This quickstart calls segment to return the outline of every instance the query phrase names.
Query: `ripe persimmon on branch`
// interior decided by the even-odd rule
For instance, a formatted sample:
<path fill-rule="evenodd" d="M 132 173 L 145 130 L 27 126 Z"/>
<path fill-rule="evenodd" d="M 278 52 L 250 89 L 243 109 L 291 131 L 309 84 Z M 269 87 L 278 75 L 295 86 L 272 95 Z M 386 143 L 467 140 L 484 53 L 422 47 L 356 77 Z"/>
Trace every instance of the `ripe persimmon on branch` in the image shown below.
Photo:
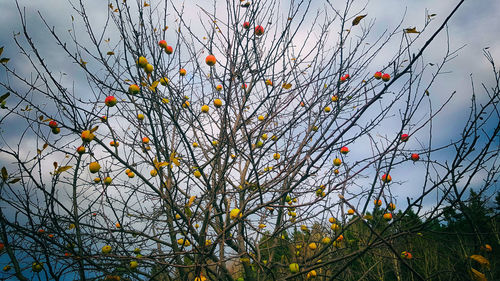
<path fill-rule="evenodd" d="M 13 35 L 21 56 L 3 61 L 0 85 L 10 94 L 2 96 L 2 181 L 0 187 L 1 255 L 7 262 L 5 278 L 60 280 L 72 279 L 143 280 L 333 280 L 337 277 L 356 281 L 386 271 L 399 279 L 427 280 L 434 275 L 413 263 L 413 243 L 406 243 L 441 219 L 446 207 L 458 205 L 465 210 L 468 205 L 464 197 L 474 187 L 487 194 L 498 178 L 499 76 L 490 53 L 485 54 L 492 66 L 496 85 L 477 95 L 472 87 L 470 115 L 463 125 L 462 135 L 447 143 L 435 143 L 435 120 L 454 96 L 434 104 L 428 92 L 451 58 L 458 54 L 448 46 L 442 62 L 430 69 L 422 57 L 463 2 L 436 26 L 429 14 L 421 31 L 399 25 L 374 37 L 375 19 L 355 1 L 316 3 L 312 1 L 213 1 L 213 5 L 187 6 L 177 1 L 117 1 L 106 3 L 107 17 L 100 23 L 82 1 L 72 3 L 71 28 L 66 36 L 40 14 L 40 19 L 65 62 L 64 69 L 54 66 L 32 36 L 27 20 L 33 12 L 17 5 L 23 32 Z M 396 49 L 393 56 L 380 65 L 386 48 Z M 410 174 L 419 174 L 420 182 L 409 182 Z M 15 62 L 23 60 L 24 68 Z"/>

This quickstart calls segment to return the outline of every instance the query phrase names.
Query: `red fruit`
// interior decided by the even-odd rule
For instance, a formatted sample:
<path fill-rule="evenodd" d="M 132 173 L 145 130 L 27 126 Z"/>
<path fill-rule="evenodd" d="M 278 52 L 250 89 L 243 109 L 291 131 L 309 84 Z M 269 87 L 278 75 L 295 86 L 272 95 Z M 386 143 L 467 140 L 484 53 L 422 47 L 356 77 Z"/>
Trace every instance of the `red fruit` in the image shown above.
<path fill-rule="evenodd" d="M 342 154 L 347 154 L 349 151 L 348 147 L 345 146 L 341 148 L 340 151 Z"/>
<path fill-rule="evenodd" d="M 377 72 L 374 74 L 374 78 L 377 79 L 377 80 L 382 78 L 382 73 L 381 72 Z"/>
<path fill-rule="evenodd" d="M 3 251 L 4 247 L 4 244 L 2 243 L 0 243 L 0 252 Z"/>
<path fill-rule="evenodd" d="M 53 120 L 49 122 L 49 127 L 55 129 L 53 128 L 57 128 L 58 124 L 56 121 Z"/>
<path fill-rule="evenodd" d="M 113 96 L 110 96 L 106 97 L 105 101 L 105 105 L 109 107 L 112 107 L 116 105 L 117 101 L 117 99 Z"/>
<path fill-rule="evenodd" d="M 350 75 L 349 74 L 345 74 L 344 76 L 346 80 L 350 78 Z"/>
<path fill-rule="evenodd" d="M 414 152 L 411 156 L 411 160 L 416 161 L 420 160 L 419 159 L 419 154 L 415 153 Z"/>
<path fill-rule="evenodd" d="M 165 52 L 168 54 L 172 54 L 173 53 L 173 49 L 172 46 L 166 46 L 165 48 Z"/>
<path fill-rule="evenodd" d="M 243 89 L 246 89 L 247 88 L 247 84 L 245 83 L 241 85 L 242 90 Z"/>
<path fill-rule="evenodd" d="M 402 134 L 401 137 L 401 141 L 404 142 L 408 141 L 409 137 L 409 135 L 407 134 Z"/>
<path fill-rule="evenodd" d="M 341 82 L 345 82 L 346 80 L 345 76 L 342 76 L 340 79 Z"/>
<path fill-rule="evenodd" d="M 243 25 L 244 30 L 245 29 L 249 29 L 250 27 L 250 23 L 248 22 L 244 22 Z"/>
<path fill-rule="evenodd" d="M 101 122 L 105 123 L 107 120 L 107 116 L 104 116 L 100 117 Z"/>
<path fill-rule="evenodd" d="M 79 146 L 76 150 L 79 155 L 80 153 L 80 155 L 85 153 L 86 150 L 84 146 Z"/>
<path fill-rule="evenodd" d="M 264 34 L 264 28 L 261 26 L 259 25 L 255 27 L 255 35 L 260 36 Z"/>
<path fill-rule="evenodd" d="M 387 220 L 391 220 L 393 216 L 392 215 L 391 213 L 385 213 L 383 216 L 384 219 Z"/>
<path fill-rule="evenodd" d="M 164 40 L 160 40 L 158 43 L 158 45 L 162 48 L 166 48 L 167 46 L 167 42 Z"/>
<path fill-rule="evenodd" d="M 207 65 L 212 66 L 216 64 L 216 60 L 215 56 L 211 55 L 209 55 L 205 58 L 207 59 L 205 60 Z"/>
<path fill-rule="evenodd" d="M 404 259 L 412 259 L 412 254 L 410 252 L 404 251 L 401 253 L 401 257 Z"/>
<path fill-rule="evenodd" d="M 384 74 L 383 74 L 381 78 L 382 78 L 382 80 L 387 82 L 388 81 L 390 80 L 390 75 L 386 73 Z"/>
<path fill-rule="evenodd" d="M 381 179 L 382 181 L 387 183 L 391 181 L 392 179 L 390 175 L 383 174 L 385 175 L 382 175 Z"/>

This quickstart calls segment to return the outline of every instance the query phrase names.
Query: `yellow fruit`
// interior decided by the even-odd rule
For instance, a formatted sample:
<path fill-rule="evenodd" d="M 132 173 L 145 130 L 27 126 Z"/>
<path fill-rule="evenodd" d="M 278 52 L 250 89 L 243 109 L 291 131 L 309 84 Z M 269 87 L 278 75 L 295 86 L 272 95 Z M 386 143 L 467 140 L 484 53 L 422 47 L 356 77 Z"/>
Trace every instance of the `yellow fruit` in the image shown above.
<path fill-rule="evenodd" d="M 273 156 L 274 159 L 276 160 L 280 159 L 280 154 L 278 153 L 274 153 Z"/>
<path fill-rule="evenodd" d="M 144 69 L 146 73 L 152 73 L 154 69 L 154 68 L 151 64 L 147 64 Z"/>
<path fill-rule="evenodd" d="M 313 278 L 317 276 L 317 272 L 315 270 L 311 270 L 310 273 L 309 271 L 306 277 L 308 279 Z"/>
<path fill-rule="evenodd" d="M 331 108 L 327 106 L 324 108 L 325 113 L 326 112 L 327 113 L 331 111 Z"/>
<path fill-rule="evenodd" d="M 335 223 L 336 222 L 335 218 L 331 217 L 329 219 L 330 224 L 331 223 Z"/>
<path fill-rule="evenodd" d="M 334 223 L 334 224 L 331 225 L 331 229 L 334 231 L 338 231 L 340 229 L 339 225 Z"/>
<path fill-rule="evenodd" d="M 81 139 L 85 142 L 89 142 L 93 140 L 95 136 L 90 130 L 86 130 L 81 133 Z"/>
<path fill-rule="evenodd" d="M 353 209 L 349 209 L 347 213 L 349 215 L 353 215 L 355 213 Z"/>
<path fill-rule="evenodd" d="M 215 99 L 213 103 L 215 107 L 219 108 L 220 107 L 222 106 L 222 101 L 219 99 Z"/>
<path fill-rule="evenodd" d="M 239 209 L 235 208 L 236 209 L 232 209 L 230 212 L 230 218 L 234 220 L 235 219 L 242 216 L 242 214 L 241 214 Z"/>
<path fill-rule="evenodd" d="M 289 268 L 292 273 L 296 273 L 299 272 L 299 265 L 297 263 L 293 263 L 289 265 Z"/>
<path fill-rule="evenodd" d="M 96 183 L 99 183 L 101 180 L 99 177 L 96 177 L 96 179 L 95 177 L 93 181 Z"/>
<path fill-rule="evenodd" d="M 340 166 L 342 162 L 341 159 L 337 158 L 336 157 L 333 161 L 333 164 L 336 166 Z"/>
<path fill-rule="evenodd" d="M 199 146 L 198 144 L 199 143 L 193 142 L 192 146 L 195 148 Z"/>
<path fill-rule="evenodd" d="M 131 94 L 136 94 L 140 92 L 140 89 L 138 85 L 133 84 L 129 86 L 128 91 Z"/>
<path fill-rule="evenodd" d="M 110 245 L 106 245 L 102 247 L 102 253 L 107 254 L 111 252 L 112 248 Z"/>
<path fill-rule="evenodd" d="M 215 146 L 219 145 L 218 144 L 218 142 L 219 141 L 216 140 L 212 141 L 212 145 Z"/>
<path fill-rule="evenodd" d="M 206 240 L 205 245 L 206 246 L 208 246 L 212 244 L 212 241 L 210 240 Z"/>
<path fill-rule="evenodd" d="M 169 83 L 169 79 L 165 77 L 163 78 L 161 78 L 159 82 L 160 82 L 161 85 L 165 86 Z"/>
<path fill-rule="evenodd" d="M 143 120 L 145 118 L 143 114 L 139 113 L 137 116 L 138 120 Z"/>
<path fill-rule="evenodd" d="M 208 113 L 209 111 L 209 106 L 208 105 L 204 105 L 201 107 L 201 111 L 204 113 Z"/>
<path fill-rule="evenodd" d="M 176 214 L 175 217 L 178 221 L 181 217 L 180 214 Z"/>
<path fill-rule="evenodd" d="M 264 224 L 259 224 L 259 228 L 262 229 L 266 227 L 266 225 Z"/>
<path fill-rule="evenodd" d="M 309 244 L 309 249 L 314 250 L 317 248 L 316 242 L 315 244 L 314 242 Z"/>
<path fill-rule="evenodd" d="M 97 162 L 91 162 L 89 165 L 89 169 L 91 173 L 97 173 L 100 169 L 101 167 L 99 163 Z"/>
<path fill-rule="evenodd" d="M 111 141 L 110 144 L 110 146 L 114 147 L 118 147 L 119 145 L 119 143 L 115 141 Z"/>
<path fill-rule="evenodd" d="M 108 176 L 108 177 L 105 178 L 103 182 L 104 182 L 105 185 L 110 185 L 112 181 L 112 178 Z"/>
<path fill-rule="evenodd" d="M 136 261 L 130 261 L 129 266 L 131 270 L 132 268 L 132 270 L 138 267 L 138 262 Z"/>
<path fill-rule="evenodd" d="M 154 169 L 150 171 L 150 175 L 153 177 L 156 177 L 158 172 L 156 171 L 158 170 Z"/>
<path fill-rule="evenodd" d="M 190 246 L 190 241 L 186 239 L 187 240 L 185 240 L 181 238 L 177 240 L 177 243 L 182 246 L 182 245 L 186 247 Z"/>
<path fill-rule="evenodd" d="M 34 262 L 32 265 L 32 270 L 33 272 L 37 272 L 37 273 L 42 271 L 43 267 L 43 263 L 39 262 Z"/>
<path fill-rule="evenodd" d="M 201 176 L 201 172 L 199 170 L 195 170 L 193 173 L 193 174 L 196 178 L 200 178 Z"/>
<path fill-rule="evenodd" d="M 390 203 L 388 206 L 388 209 L 392 211 L 396 209 L 396 207 L 394 203 Z"/>
<path fill-rule="evenodd" d="M 324 237 L 321 242 L 326 245 L 330 243 L 331 241 L 332 240 L 328 237 Z"/>
<path fill-rule="evenodd" d="M 305 225 L 301 225 L 301 230 L 304 231 L 308 231 L 308 227 Z"/>
<path fill-rule="evenodd" d="M 200 274 L 201 275 L 197 277 L 193 280 L 196 281 L 206 281 L 207 279 L 207 278 Z"/>
<path fill-rule="evenodd" d="M 190 106 L 190 105 L 189 101 L 185 101 L 182 105 L 183 108 L 186 108 Z"/>
<path fill-rule="evenodd" d="M 266 118 L 262 115 L 259 115 L 258 118 L 259 121 L 262 121 Z"/>
<path fill-rule="evenodd" d="M 335 95 L 334 96 L 333 95 L 331 99 L 332 101 L 333 102 L 337 102 L 338 101 L 338 97 L 339 96 Z"/>
<path fill-rule="evenodd" d="M 138 61 L 138 65 L 141 67 L 146 67 L 146 66 L 148 63 L 147 59 L 145 57 L 141 56 L 142 57 L 139 57 Z"/>
<path fill-rule="evenodd" d="M 195 225 L 195 228 L 199 228 L 200 226 L 197 222 Z"/>
<path fill-rule="evenodd" d="M 216 86 L 216 90 L 219 91 L 221 91 L 223 88 L 223 86 L 219 84 L 219 85 Z"/>

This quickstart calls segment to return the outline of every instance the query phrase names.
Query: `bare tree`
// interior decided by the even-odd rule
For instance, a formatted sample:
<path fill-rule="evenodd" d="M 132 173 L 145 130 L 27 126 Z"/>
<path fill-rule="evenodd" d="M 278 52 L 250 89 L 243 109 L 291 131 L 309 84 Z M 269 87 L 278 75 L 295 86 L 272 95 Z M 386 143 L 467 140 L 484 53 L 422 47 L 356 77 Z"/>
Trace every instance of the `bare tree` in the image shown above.
<path fill-rule="evenodd" d="M 431 278 L 411 265 L 396 240 L 419 232 L 429 223 L 442 215 L 444 206 L 462 204 L 464 195 L 480 178 L 483 190 L 493 187 L 498 177 L 499 74 L 488 51 L 496 83 L 493 88 L 483 85 L 479 100 L 473 84 L 470 110 L 461 138 L 446 144 L 435 144 L 433 121 L 455 94 L 442 104 L 432 104 L 428 91 L 445 66 L 458 52 L 450 48 L 440 63 L 432 66 L 421 57 L 464 1 L 460 1 L 438 27 L 429 14 L 421 31 L 400 25 L 373 38 L 374 20 L 353 1 L 336 2 L 294 1 L 214 1 L 213 6 L 195 7 L 197 19 L 189 18 L 192 8 L 176 1 L 109 1 L 106 24 L 96 27 L 82 0 L 73 4 L 76 19 L 68 42 L 40 15 L 53 41 L 86 79 L 87 86 L 75 85 L 49 66 L 31 36 L 24 9 L 18 8 L 24 31 L 13 39 L 33 70 L 29 77 L 4 60 L 1 84 L 11 95 L 2 97 L 3 123 L 12 118 L 23 121 L 23 128 L 2 128 L 2 157 L 6 167 L 2 169 L 0 214 L 1 240 L 13 268 L 8 275 L 23 280 L 34 278 L 55 280 L 78 279 L 231 280 L 297 280 L 314 277 L 329 281 L 349 273 L 362 280 L 378 263 L 362 265 L 357 273 L 350 266 L 365 255 L 388 255 L 394 260 L 397 273 L 404 267 L 417 281 Z M 420 195 L 412 198 L 400 195 L 407 169 L 421 176 Z M 393 47 L 397 38 L 397 52 L 383 65 L 374 65 L 385 47 Z M 425 223 L 402 227 L 401 221 L 412 211 Z M 12 142 L 12 131 L 23 132 Z M 359 236 L 355 239 L 346 234 L 351 230 Z M 87 38 L 81 37 L 80 21 Z M 436 156 L 448 152 L 448 159 Z M 421 45 L 423 34 L 429 38 Z M 375 75 L 369 68 L 380 69 Z M 363 147 L 358 154 L 353 147 Z M 402 211 L 397 215 L 396 202 Z"/>

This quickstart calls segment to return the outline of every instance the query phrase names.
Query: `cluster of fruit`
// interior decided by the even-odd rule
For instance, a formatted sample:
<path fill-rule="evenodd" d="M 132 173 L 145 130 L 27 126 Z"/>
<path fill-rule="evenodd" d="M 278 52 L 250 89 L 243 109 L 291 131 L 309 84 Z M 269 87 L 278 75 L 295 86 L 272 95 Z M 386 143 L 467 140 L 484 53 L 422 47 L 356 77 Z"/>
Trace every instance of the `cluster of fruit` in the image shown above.
<path fill-rule="evenodd" d="M 377 72 L 374 74 L 374 78 L 378 80 L 381 79 L 386 82 L 390 80 L 391 76 L 389 74 L 385 73 L 384 74 L 381 72 Z"/>
<path fill-rule="evenodd" d="M 164 40 L 160 40 L 162 41 L 159 41 L 158 45 L 165 50 L 165 52 L 169 55 L 171 55 L 173 52 L 173 47 L 167 44 L 168 43 Z"/>

